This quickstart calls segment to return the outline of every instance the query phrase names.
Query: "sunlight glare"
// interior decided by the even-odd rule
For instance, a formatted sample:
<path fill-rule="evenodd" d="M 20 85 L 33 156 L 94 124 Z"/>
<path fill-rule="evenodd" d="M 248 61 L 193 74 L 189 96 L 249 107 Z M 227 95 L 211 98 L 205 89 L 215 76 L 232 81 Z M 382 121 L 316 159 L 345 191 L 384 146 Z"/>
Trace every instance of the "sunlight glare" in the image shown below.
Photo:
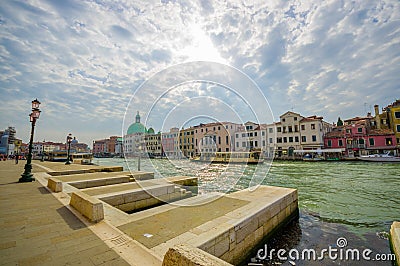
<path fill-rule="evenodd" d="M 191 45 L 186 47 L 181 51 L 184 56 L 188 57 L 189 61 L 209 61 L 221 63 L 226 64 L 228 63 L 220 54 L 213 44 L 209 36 L 208 37 L 202 29 L 201 29 L 199 25 L 191 25 L 189 33 L 192 39 Z"/>

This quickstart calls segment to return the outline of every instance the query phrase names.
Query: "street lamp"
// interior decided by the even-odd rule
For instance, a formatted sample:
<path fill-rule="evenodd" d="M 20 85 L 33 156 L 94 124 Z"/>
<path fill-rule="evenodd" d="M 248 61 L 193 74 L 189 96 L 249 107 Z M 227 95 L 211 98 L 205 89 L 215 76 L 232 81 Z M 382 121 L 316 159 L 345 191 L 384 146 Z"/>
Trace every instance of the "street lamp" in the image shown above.
<path fill-rule="evenodd" d="M 138 165 L 138 171 L 140 171 L 141 157 L 142 146 L 140 144 L 138 148 L 139 150 Z"/>
<path fill-rule="evenodd" d="M 42 149 L 42 155 L 41 162 L 44 162 L 44 146 L 45 140 L 43 140 Z"/>
<path fill-rule="evenodd" d="M 72 139 L 72 135 L 71 133 L 67 135 L 67 142 L 68 146 L 67 155 L 67 160 L 65 164 L 67 165 L 71 164 L 70 159 L 70 150 L 71 144 L 73 137 Z"/>
<path fill-rule="evenodd" d="M 36 99 L 32 101 L 32 113 L 30 114 L 31 130 L 30 140 L 29 144 L 27 161 L 24 168 L 24 172 L 19 180 L 20 184 L 22 182 L 31 182 L 35 180 L 32 173 L 31 174 L 32 166 L 31 162 L 32 158 L 33 140 L 34 134 L 34 130 L 37 118 L 38 119 L 39 119 L 40 113 L 42 111 L 39 110 L 40 102 Z"/>

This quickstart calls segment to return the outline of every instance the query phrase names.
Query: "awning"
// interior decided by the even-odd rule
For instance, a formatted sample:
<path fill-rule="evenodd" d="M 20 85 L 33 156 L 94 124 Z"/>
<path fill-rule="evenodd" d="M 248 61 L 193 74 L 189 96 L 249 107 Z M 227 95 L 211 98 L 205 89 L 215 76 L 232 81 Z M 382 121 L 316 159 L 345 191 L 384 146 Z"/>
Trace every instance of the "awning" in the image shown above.
<path fill-rule="evenodd" d="M 345 148 L 334 148 L 330 149 L 323 149 L 307 150 L 294 150 L 294 153 L 340 153 L 345 151 Z"/>

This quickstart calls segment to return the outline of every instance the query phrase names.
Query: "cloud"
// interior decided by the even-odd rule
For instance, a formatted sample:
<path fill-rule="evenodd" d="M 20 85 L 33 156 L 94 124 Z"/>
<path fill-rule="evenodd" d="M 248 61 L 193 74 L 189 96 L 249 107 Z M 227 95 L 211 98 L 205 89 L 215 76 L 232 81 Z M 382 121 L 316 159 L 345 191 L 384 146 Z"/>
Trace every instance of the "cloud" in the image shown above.
<path fill-rule="evenodd" d="M 36 97 L 43 102 L 43 120 L 39 138 L 47 131 L 52 133 L 55 139 L 64 137 L 68 127 L 85 137 L 84 141 L 91 142 L 87 132 L 91 132 L 93 138 L 104 138 L 111 130 L 119 134 L 124 113 L 131 96 L 141 83 L 164 68 L 193 59 L 205 59 L 227 63 L 243 71 L 257 82 L 269 102 L 276 117 L 292 108 L 304 115 L 318 114 L 324 116 L 329 121 L 336 121 L 339 115 L 343 118 L 365 114 L 364 104 L 385 106 L 400 95 L 399 81 L 400 51 L 400 3 L 394 0 L 384 1 L 367 0 L 363 1 L 256 1 L 250 4 L 245 1 L 192 1 L 188 2 L 170 1 L 37 1 L 5 1 L 0 7 L 0 94 L 5 103 L 27 105 L 15 109 L 2 107 L 0 128 L 14 123 L 21 137 L 26 141 L 28 134 L 26 123 L 21 120 L 29 111 L 30 101 Z M 218 94 L 221 99 L 228 99 L 231 95 Z M 53 127 L 60 127 L 60 132 L 54 131 Z"/>

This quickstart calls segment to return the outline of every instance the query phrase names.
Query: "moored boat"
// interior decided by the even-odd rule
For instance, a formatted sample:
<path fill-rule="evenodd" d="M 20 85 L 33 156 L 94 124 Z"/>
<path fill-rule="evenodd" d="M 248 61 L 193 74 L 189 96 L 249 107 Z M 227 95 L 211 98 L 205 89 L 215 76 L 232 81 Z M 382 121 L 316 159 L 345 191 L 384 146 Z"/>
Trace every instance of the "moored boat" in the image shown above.
<path fill-rule="evenodd" d="M 222 163 L 235 163 L 254 164 L 263 163 L 264 161 L 261 157 L 259 151 L 251 151 L 249 152 L 215 152 L 203 153 L 199 156 L 194 157 L 190 159 L 191 161 L 198 162 Z"/>
<path fill-rule="evenodd" d="M 359 160 L 377 162 L 400 162 L 400 157 L 393 156 L 388 153 L 384 153 L 386 154 L 374 154 L 357 157 Z"/>

